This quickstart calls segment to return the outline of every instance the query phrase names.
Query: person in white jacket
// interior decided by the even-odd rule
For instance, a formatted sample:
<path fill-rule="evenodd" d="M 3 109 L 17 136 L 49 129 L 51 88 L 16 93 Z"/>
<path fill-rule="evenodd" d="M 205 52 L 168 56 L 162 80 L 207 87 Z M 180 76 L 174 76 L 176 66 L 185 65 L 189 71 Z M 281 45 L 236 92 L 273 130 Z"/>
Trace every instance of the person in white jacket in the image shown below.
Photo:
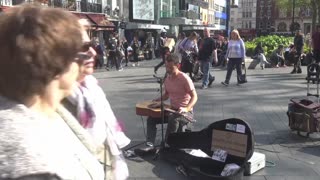
<path fill-rule="evenodd" d="M 96 78 L 92 74 L 94 70 L 94 58 L 96 54 L 95 50 L 92 48 L 89 37 L 85 30 L 86 26 L 89 25 L 86 19 L 80 19 L 79 22 L 84 26 L 82 38 L 84 46 L 81 53 L 82 63 L 80 67 L 80 73 L 78 79 L 78 85 L 73 92 L 63 103 L 68 110 L 75 116 L 81 125 L 91 136 L 97 146 L 104 144 L 106 148 L 106 153 L 109 153 L 111 157 L 111 174 L 107 173 L 107 179 L 118 180 L 123 180 L 128 178 L 128 168 L 122 155 L 121 149 L 130 143 L 130 139 L 124 134 L 120 125 L 117 120 L 105 95 Z"/>

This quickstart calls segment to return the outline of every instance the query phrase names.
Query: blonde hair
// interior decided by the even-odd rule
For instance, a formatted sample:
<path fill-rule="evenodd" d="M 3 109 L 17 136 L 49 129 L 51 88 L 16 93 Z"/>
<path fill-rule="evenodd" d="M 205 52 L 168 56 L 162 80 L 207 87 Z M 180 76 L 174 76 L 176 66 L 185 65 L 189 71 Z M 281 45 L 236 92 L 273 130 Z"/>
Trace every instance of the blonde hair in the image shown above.
<path fill-rule="evenodd" d="M 231 40 L 240 40 L 241 38 L 238 30 L 236 29 L 235 29 L 231 32 L 230 39 Z M 235 39 L 232 35 L 232 34 L 236 34 L 236 35 Z"/>

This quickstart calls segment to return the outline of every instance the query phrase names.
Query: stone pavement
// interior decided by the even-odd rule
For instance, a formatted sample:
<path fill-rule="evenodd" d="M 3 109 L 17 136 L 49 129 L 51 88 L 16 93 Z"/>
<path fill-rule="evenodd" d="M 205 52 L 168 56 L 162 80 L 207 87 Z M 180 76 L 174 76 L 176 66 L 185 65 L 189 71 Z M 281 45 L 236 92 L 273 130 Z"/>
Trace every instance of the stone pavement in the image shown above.
<path fill-rule="evenodd" d="M 288 101 L 291 97 L 306 96 L 306 67 L 303 68 L 303 74 L 289 74 L 291 67 L 260 70 L 262 69 L 247 70 L 248 83 L 241 86 L 236 86 L 235 70 L 231 79 L 230 85 L 227 88 L 219 83 L 225 79 L 226 70 L 216 69 L 210 70 L 217 77 L 212 87 L 204 90 L 200 89 L 201 83 L 199 82 L 195 83 L 199 99 L 195 107 L 195 130 L 200 130 L 215 121 L 234 117 L 242 119 L 248 122 L 254 131 L 255 141 L 255 150 L 266 154 L 267 167 L 251 176 L 243 178 L 248 180 L 320 180 L 320 137 L 318 134 L 311 134 L 309 138 L 299 137 L 295 132 L 291 132 L 288 127 L 288 119 L 286 114 Z M 95 74 L 105 91 L 113 109 L 117 117 L 125 126 L 126 133 L 133 141 L 128 147 L 139 143 L 145 141 L 145 119 L 142 121 L 141 117 L 135 114 L 135 103 L 153 99 L 159 95 L 159 85 L 153 77 L 153 66 L 161 60 L 142 61 L 138 67 L 129 67 L 120 72 L 116 71 L 112 71 L 98 70 Z M 162 179 L 171 180 L 188 179 L 175 171 L 175 167 L 162 160 L 152 160 L 152 156 L 145 159 L 138 158 L 131 160 L 127 160 L 129 167 L 131 180 L 150 179 Z M 164 67 L 159 69 L 159 74 L 164 73 Z M 160 130 L 158 136 L 160 140 Z"/>

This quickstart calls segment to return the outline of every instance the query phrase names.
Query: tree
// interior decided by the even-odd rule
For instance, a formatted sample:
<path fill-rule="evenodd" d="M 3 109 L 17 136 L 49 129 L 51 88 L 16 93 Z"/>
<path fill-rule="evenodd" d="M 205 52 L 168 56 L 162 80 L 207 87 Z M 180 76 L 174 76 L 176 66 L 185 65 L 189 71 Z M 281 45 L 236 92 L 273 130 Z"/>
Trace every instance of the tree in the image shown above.
<path fill-rule="evenodd" d="M 317 22 L 317 17 L 318 19 L 318 24 L 320 24 L 320 0 L 275 0 L 277 7 L 284 7 L 292 11 L 293 7 L 293 3 L 295 2 L 295 8 L 306 7 L 311 9 L 312 15 L 312 29 L 315 29 Z M 297 16 L 296 14 L 295 17 Z"/>

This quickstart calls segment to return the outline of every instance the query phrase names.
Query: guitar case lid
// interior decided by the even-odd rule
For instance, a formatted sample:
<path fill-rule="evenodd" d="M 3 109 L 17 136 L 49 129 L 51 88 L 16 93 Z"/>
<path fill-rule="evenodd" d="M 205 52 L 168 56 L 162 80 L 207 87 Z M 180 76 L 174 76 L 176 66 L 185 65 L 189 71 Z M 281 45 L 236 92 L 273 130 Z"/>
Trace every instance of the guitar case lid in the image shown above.
<path fill-rule="evenodd" d="M 241 119 L 232 118 L 214 122 L 202 130 L 195 132 L 174 133 L 170 134 L 167 141 L 168 147 L 163 149 L 161 155 L 164 159 L 176 164 L 183 165 L 190 175 L 194 175 L 201 179 L 222 179 L 227 180 L 234 179 L 241 180 L 242 178 L 246 162 L 250 159 L 254 151 L 254 141 L 253 132 L 249 124 Z M 237 164 L 240 168 L 235 172 L 228 176 L 220 176 L 223 170 L 227 164 Z M 193 156 L 181 149 L 200 149 L 210 157 L 210 158 Z M 223 158 L 219 160 L 219 155 L 217 156 L 217 151 L 225 151 L 227 155 Z"/>

